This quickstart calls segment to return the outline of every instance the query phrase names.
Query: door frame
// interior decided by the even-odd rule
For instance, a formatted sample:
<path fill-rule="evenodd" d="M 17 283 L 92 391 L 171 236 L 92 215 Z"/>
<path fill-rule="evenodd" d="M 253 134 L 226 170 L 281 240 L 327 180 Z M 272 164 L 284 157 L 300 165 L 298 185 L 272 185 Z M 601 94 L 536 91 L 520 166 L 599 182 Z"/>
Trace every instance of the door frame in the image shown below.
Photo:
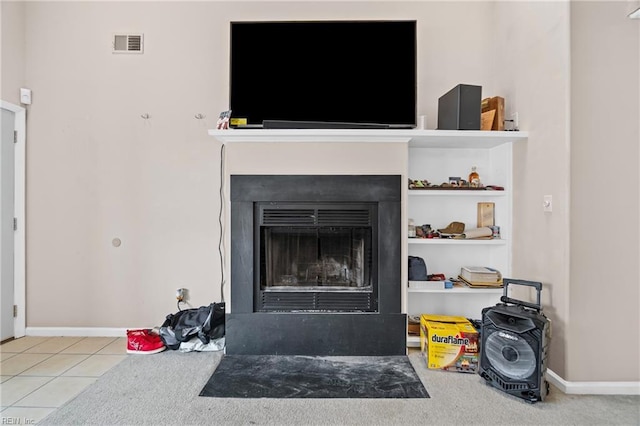
<path fill-rule="evenodd" d="M 1 100 L 0 107 L 15 113 L 14 127 L 17 132 L 17 141 L 15 145 L 14 162 L 14 215 L 17 219 L 17 229 L 14 234 L 14 303 L 17 307 L 17 315 L 14 319 L 14 338 L 24 337 L 26 332 L 26 236 L 25 194 L 26 154 L 26 108 Z"/>

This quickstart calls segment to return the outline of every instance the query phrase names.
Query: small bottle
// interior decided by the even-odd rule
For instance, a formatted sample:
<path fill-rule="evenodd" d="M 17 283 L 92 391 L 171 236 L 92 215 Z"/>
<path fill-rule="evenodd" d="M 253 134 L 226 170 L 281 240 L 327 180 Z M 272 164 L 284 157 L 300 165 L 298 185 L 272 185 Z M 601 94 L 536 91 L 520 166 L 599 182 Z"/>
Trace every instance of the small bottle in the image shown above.
<path fill-rule="evenodd" d="M 475 165 L 474 167 L 473 165 L 471 173 L 469 175 L 468 181 L 470 186 L 473 187 L 480 187 L 480 179 L 479 175 L 476 170 L 477 170 Z"/>
<path fill-rule="evenodd" d="M 408 221 L 408 237 L 411 238 L 416 238 L 416 232 L 415 225 L 413 219 L 410 218 Z"/>

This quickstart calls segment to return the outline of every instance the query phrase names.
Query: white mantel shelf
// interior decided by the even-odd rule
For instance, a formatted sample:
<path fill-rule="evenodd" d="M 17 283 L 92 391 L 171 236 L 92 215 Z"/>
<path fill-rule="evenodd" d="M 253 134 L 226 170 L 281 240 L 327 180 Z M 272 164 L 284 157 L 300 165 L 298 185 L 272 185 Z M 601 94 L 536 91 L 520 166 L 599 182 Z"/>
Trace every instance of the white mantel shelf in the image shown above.
<path fill-rule="evenodd" d="M 446 130 L 429 130 L 371 129 L 234 129 L 222 130 L 212 129 L 207 133 L 223 143 L 271 142 L 288 143 L 292 142 L 323 143 L 406 143 L 415 148 L 490 148 L 512 142 L 523 141 L 528 138 L 528 132 L 498 131 L 468 131 Z"/>

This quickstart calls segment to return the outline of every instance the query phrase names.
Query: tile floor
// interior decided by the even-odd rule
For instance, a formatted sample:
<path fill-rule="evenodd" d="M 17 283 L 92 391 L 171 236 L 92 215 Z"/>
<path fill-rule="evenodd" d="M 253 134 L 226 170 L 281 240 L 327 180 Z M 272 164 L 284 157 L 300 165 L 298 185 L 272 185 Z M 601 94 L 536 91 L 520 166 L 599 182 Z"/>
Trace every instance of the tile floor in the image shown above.
<path fill-rule="evenodd" d="M 0 424 L 35 424 L 76 396 L 103 374 L 126 357 L 126 337 L 39 337 L 27 336 L 0 345 Z"/>

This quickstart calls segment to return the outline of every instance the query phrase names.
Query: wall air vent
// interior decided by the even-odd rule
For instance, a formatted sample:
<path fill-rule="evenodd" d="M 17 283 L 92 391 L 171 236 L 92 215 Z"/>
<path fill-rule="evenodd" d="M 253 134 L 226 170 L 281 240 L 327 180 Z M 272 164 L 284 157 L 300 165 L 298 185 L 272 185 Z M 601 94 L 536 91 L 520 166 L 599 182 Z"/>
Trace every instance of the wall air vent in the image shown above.
<path fill-rule="evenodd" d="M 113 53 L 143 53 L 143 34 L 114 34 L 113 39 Z"/>

